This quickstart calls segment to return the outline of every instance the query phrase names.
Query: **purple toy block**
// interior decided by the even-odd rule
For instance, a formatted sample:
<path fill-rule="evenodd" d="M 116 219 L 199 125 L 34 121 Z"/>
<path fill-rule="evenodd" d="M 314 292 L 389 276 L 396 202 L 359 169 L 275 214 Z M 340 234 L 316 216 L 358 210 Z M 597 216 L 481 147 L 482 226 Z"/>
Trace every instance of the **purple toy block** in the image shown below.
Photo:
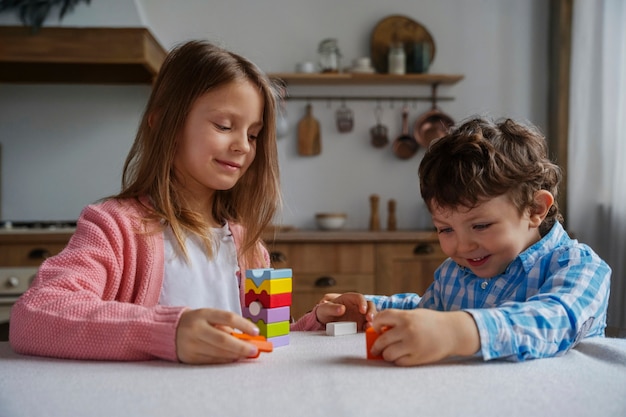
<path fill-rule="evenodd" d="M 266 323 L 272 323 L 290 320 L 290 307 L 288 306 L 272 308 L 265 308 L 261 307 L 261 302 L 256 301 L 251 303 L 249 307 L 244 307 L 243 316 L 255 322 L 262 320 Z"/>
<path fill-rule="evenodd" d="M 286 335 L 278 336 L 270 338 L 267 338 L 267 341 L 272 342 L 273 346 L 276 347 L 284 346 L 289 345 L 289 334 Z"/>

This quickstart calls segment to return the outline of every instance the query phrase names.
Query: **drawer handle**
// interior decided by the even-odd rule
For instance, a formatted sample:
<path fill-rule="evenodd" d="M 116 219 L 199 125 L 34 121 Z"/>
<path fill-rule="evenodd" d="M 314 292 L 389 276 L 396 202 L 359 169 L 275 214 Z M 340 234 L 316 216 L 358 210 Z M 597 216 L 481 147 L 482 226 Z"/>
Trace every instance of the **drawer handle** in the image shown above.
<path fill-rule="evenodd" d="M 315 281 L 314 286 L 317 288 L 325 288 L 332 287 L 336 285 L 336 280 L 333 278 L 328 276 L 324 276 L 319 278 Z"/>
<path fill-rule="evenodd" d="M 435 251 L 434 250 L 433 246 L 430 244 L 423 243 L 415 246 L 413 253 L 416 255 L 422 255 L 431 254 Z"/>
<path fill-rule="evenodd" d="M 273 262 L 285 262 L 287 261 L 287 257 L 281 252 L 275 251 L 271 252 L 270 253 L 270 261 Z"/>
<path fill-rule="evenodd" d="M 50 251 L 46 249 L 41 248 L 38 248 L 31 250 L 28 255 L 28 258 L 31 259 L 40 260 L 44 260 L 50 257 L 51 255 Z"/>
<path fill-rule="evenodd" d="M 18 277 L 14 276 L 10 276 L 7 280 L 6 282 L 6 286 L 9 288 L 16 288 L 18 287 L 20 283 L 20 279 Z"/>

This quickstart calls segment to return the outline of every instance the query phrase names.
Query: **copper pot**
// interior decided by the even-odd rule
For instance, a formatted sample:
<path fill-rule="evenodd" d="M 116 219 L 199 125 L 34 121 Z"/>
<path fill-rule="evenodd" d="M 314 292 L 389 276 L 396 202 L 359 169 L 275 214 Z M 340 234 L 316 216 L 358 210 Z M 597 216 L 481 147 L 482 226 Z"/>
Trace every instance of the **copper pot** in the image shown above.
<path fill-rule="evenodd" d="M 402 113 L 402 132 L 400 136 L 394 141 L 393 146 L 393 151 L 396 156 L 401 159 L 408 159 L 415 155 L 418 149 L 418 144 L 413 137 L 409 135 L 408 128 L 408 107 L 404 106 Z"/>
<path fill-rule="evenodd" d="M 445 135 L 450 127 L 454 125 L 454 121 L 451 117 L 434 106 L 431 110 L 424 113 L 417 118 L 414 125 L 413 134 L 417 143 L 423 147 L 427 148 L 432 141 Z"/>

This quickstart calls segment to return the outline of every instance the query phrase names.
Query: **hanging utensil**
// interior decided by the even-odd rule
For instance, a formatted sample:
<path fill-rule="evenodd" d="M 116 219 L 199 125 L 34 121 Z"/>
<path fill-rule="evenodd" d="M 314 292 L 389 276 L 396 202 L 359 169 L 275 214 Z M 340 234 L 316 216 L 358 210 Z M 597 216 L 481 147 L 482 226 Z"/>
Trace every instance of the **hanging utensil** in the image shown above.
<path fill-rule="evenodd" d="M 393 147 L 393 151 L 396 156 L 401 159 L 409 159 L 416 153 L 418 148 L 418 144 L 413 137 L 409 135 L 408 128 L 408 106 L 404 105 L 402 112 L 402 133 L 394 142 Z"/>
<path fill-rule="evenodd" d="M 354 115 L 352 110 L 346 106 L 345 101 L 342 101 L 340 108 L 336 112 L 336 122 L 339 133 L 347 133 L 352 131 L 354 123 Z"/>
<path fill-rule="evenodd" d="M 376 125 L 370 129 L 371 141 L 372 145 L 377 148 L 383 147 L 389 142 L 388 137 L 388 130 L 386 126 L 381 123 L 382 111 L 383 111 L 379 102 L 374 112 L 376 119 Z"/>
<path fill-rule="evenodd" d="M 414 123 L 413 134 L 418 144 L 426 148 L 427 148 L 432 141 L 445 135 L 450 127 L 454 125 L 454 121 L 451 117 L 440 110 L 436 104 L 436 98 L 433 92 L 432 104 L 432 108 L 418 117 Z"/>
<path fill-rule="evenodd" d="M 313 117 L 311 104 L 307 104 L 305 116 L 298 122 L 298 153 L 303 156 L 313 156 L 321 153 L 321 140 L 319 122 Z"/>

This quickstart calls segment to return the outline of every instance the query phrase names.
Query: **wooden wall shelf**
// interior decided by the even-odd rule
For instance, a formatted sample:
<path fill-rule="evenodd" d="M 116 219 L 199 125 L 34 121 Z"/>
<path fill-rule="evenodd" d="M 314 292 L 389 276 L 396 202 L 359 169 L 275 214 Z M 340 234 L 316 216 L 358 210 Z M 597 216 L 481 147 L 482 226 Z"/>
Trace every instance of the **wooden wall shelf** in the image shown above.
<path fill-rule="evenodd" d="M 405 86 L 430 86 L 431 90 L 430 95 L 389 96 L 380 94 L 374 95 L 298 95 L 286 94 L 284 98 L 288 100 L 324 100 L 328 101 L 337 99 L 341 100 L 360 101 L 387 100 L 392 101 L 430 101 L 435 105 L 436 101 L 451 101 L 454 97 L 437 97 L 437 87 L 441 85 L 452 85 L 464 79 L 464 75 L 430 74 L 407 74 L 403 75 L 383 74 L 366 74 L 344 73 L 331 74 L 317 73 L 313 74 L 293 73 L 271 73 L 267 75 L 272 79 L 284 83 L 287 88 L 291 86 L 358 86 L 362 87 L 383 85 L 390 86 L 396 85 Z"/>
<path fill-rule="evenodd" d="M 362 74 L 348 73 L 328 74 L 318 73 L 314 74 L 292 73 L 269 73 L 270 78 L 279 79 L 285 82 L 287 86 L 292 85 L 313 85 L 317 86 L 326 85 L 450 85 L 455 84 L 464 78 L 464 75 L 423 74 L 408 74 L 404 75 L 382 74 Z"/>
<path fill-rule="evenodd" d="M 0 83 L 58 83 L 81 84 L 152 84 L 167 53 L 147 28 L 69 28 L 63 27 L 43 28 L 36 34 L 31 34 L 30 28 L 18 26 L 0 26 Z"/>

